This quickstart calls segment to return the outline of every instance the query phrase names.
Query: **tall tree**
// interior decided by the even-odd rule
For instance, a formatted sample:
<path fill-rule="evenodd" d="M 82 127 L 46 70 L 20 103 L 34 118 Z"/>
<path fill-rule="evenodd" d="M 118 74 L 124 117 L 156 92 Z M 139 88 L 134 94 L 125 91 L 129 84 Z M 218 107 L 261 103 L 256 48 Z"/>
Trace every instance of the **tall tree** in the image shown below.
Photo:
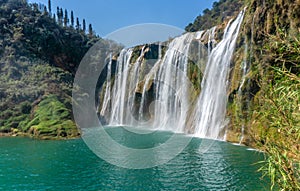
<path fill-rule="evenodd" d="M 64 25 L 66 28 L 69 22 L 68 13 L 66 9 L 65 8 L 64 22 Z"/>
<path fill-rule="evenodd" d="M 57 6 L 57 20 L 59 25 L 62 25 L 62 16 L 60 10 L 59 6 L 58 8 Z"/>
<path fill-rule="evenodd" d="M 60 10 L 61 23 L 63 23 L 64 14 L 63 13 L 63 9 L 61 7 Z"/>
<path fill-rule="evenodd" d="M 79 19 L 77 16 L 76 21 L 76 30 L 80 31 L 78 30 L 80 30 L 80 26 Z"/>
<path fill-rule="evenodd" d="M 82 22 L 83 28 L 82 27 L 84 33 L 86 30 L 86 23 L 84 18 L 83 20 L 83 24 Z"/>
<path fill-rule="evenodd" d="M 37 3 L 33 3 L 32 7 L 33 5 L 33 9 L 35 12 L 39 12 L 38 5 Z"/>
<path fill-rule="evenodd" d="M 71 13 L 71 26 L 74 27 L 74 15 L 72 10 Z"/>
<path fill-rule="evenodd" d="M 59 19 L 59 12 L 60 14 L 59 7 L 57 5 L 57 13 L 56 14 Z"/>
<path fill-rule="evenodd" d="M 92 24 L 89 24 L 89 35 L 92 36 L 93 36 L 93 31 Z"/>
<path fill-rule="evenodd" d="M 48 7 L 50 18 L 52 14 L 51 4 L 51 0 L 48 0 Z"/>
<path fill-rule="evenodd" d="M 43 12 L 46 16 L 48 14 L 47 7 L 45 5 L 44 8 Z"/>

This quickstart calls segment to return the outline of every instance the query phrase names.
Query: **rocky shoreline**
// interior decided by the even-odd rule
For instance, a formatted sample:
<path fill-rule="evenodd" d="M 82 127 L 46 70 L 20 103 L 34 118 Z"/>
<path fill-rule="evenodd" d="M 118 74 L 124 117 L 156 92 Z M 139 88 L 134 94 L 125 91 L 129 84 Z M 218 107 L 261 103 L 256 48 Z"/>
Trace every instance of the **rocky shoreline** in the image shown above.
<path fill-rule="evenodd" d="M 42 135 L 36 136 L 32 134 L 28 133 L 21 132 L 13 133 L 15 132 L 11 132 L 3 133 L 5 132 L 0 132 L 0 138 L 3 137 L 25 137 L 41 140 L 62 140 L 79 139 L 81 136 L 80 135 L 76 136 L 65 137 L 57 136 L 52 136 Z"/>

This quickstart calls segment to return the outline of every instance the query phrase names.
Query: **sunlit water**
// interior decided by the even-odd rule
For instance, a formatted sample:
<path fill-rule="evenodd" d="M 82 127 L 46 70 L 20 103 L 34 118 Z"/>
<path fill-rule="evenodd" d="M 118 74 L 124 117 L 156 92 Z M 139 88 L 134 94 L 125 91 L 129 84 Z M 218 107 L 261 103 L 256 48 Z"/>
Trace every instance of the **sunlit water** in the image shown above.
<path fill-rule="evenodd" d="M 202 140 L 194 137 L 190 143 L 181 154 L 166 164 L 148 169 L 138 170 L 126 169 L 114 166 L 102 160 L 91 152 L 81 139 L 64 141 L 46 141 L 34 140 L 27 138 L 12 138 L 4 137 L 0 139 L 0 190 L 266 190 L 267 185 L 266 182 L 260 179 L 260 174 L 256 172 L 259 166 L 253 164 L 263 159 L 262 154 L 258 152 L 249 150 L 245 147 L 233 145 L 225 142 L 214 141 L 209 149 L 204 153 L 199 150 Z M 157 132 L 147 135 L 137 135 L 129 132 L 121 127 L 111 128 L 106 130 L 113 138 L 121 144 L 135 148 L 147 148 L 152 147 L 167 140 L 172 134 L 168 132 Z"/>

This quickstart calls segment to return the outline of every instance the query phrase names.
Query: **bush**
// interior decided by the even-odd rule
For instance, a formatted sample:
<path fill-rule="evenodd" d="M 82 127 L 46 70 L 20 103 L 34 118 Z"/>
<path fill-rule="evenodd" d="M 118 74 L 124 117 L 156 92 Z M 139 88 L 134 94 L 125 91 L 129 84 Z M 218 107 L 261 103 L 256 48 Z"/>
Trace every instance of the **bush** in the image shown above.
<path fill-rule="evenodd" d="M 300 75 L 298 66 L 299 61 L 300 49 L 299 37 L 291 38 L 286 38 L 284 34 L 277 36 L 269 36 L 269 41 L 266 46 L 266 57 L 268 58 L 269 68 L 268 75 L 264 76 L 261 81 L 261 90 L 256 97 L 256 107 L 254 110 L 252 118 L 252 133 L 258 144 L 267 153 L 266 160 L 261 162 L 265 165 L 260 169 L 266 176 L 270 177 L 272 184 L 272 189 L 277 186 L 282 190 L 300 190 L 300 103 Z"/>

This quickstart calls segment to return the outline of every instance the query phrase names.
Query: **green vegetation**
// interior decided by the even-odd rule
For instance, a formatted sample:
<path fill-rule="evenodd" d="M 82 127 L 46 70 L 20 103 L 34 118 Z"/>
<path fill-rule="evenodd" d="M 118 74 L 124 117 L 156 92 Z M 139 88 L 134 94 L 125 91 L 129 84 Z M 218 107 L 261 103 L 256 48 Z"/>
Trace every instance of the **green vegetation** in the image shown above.
<path fill-rule="evenodd" d="M 33 109 L 35 110 L 34 115 L 24 128 L 23 130 L 28 132 L 33 135 L 37 137 L 45 135 L 50 138 L 57 137 L 57 138 L 64 137 L 75 137 L 79 135 L 75 124 L 71 118 L 71 110 L 67 108 L 63 102 L 59 100 L 57 96 L 53 95 L 50 95 L 43 97 L 41 102 Z"/>
<path fill-rule="evenodd" d="M 51 15 L 51 1 L 48 2 L 48 9 L 45 5 L 29 4 L 24 0 L 2 0 L 0 4 L 0 110 L 0 132 L 13 134 L 24 133 L 30 133 L 34 136 L 42 138 L 57 137 L 71 137 L 78 136 L 78 130 L 72 121 L 71 106 L 71 96 L 73 77 L 82 58 L 89 48 L 96 43 L 99 39 L 93 32 L 91 27 L 89 35 L 79 27 L 77 31 L 70 25 L 67 10 L 63 13 L 62 8 L 59 8 L 59 16 Z M 46 104 L 47 100 L 53 104 Z M 73 11 L 71 16 L 75 17 Z M 61 112 L 61 117 L 57 115 Z"/>
<path fill-rule="evenodd" d="M 54 93 L 62 97 L 68 97 L 71 93 L 71 81 L 72 77 L 70 73 L 66 72 L 61 69 L 56 67 L 52 67 L 48 64 L 40 61 L 39 64 L 22 57 L 22 60 L 16 60 L 15 67 L 5 65 L 1 70 L 2 75 L 0 76 L 1 88 L 1 97 L 0 106 L 1 110 L 0 115 L 0 130 L 4 132 L 9 132 L 13 128 L 17 128 L 24 131 L 24 125 L 29 118 L 30 113 L 34 111 L 30 110 L 35 106 L 41 97 L 46 94 Z"/>
<path fill-rule="evenodd" d="M 236 63 L 232 70 L 230 79 L 233 80 L 229 89 L 229 102 L 227 115 L 231 119 L 229 127 L 228 140 L 238 142 L 241 136 L 241 127 L 244 126 L 243 143 L 260 149 L 266 152 L 266 160 L 262 162 L 263 166 L 261 169 L 264 175 L 269 177 L 272 182 L 272 189 L 289 190 L 299 190 L 300 174 L 299 164 L 300 158 L 300 121 L 300 71 L 299 67 L 300 59 L 300 5 L 297 0 L 277 1 L 266 0 L 266 1 L 257 0 L 233 1 L 228 0 L 215 3 L 212 10 L 205 10 L 203 15 L 196 18 L 195 22 L 186 27 L 186 31 L 194 31 L 212 27 L 214 25 L 218 25 L 217 30 L 229 20 L 231 16 L 235 16 L 242 8 L 248 6 L 240 36 L 237 42 L 237 50 L 233 62 Z M 246 77 L 246 82 L 239 92 L 239 82 L 241 78 L 241 69 L 239 66 L 243 59 L 250 63 L 251 68 Z M 245 43 L 248 47 L 248 51 L 245 52 Z"/>
<path fill-rule="evenodd" d="M 203 74 L 200 69 L 199 66 L 200 65 L 195 64 L 193 61 L 189 60 L 188 65 L 187 73 L 187 77 L 188 77 L 191 83 L 193 90 L 194 91 L 189 91 L 194 94 L 189 96 L 191 100 L 196 100 L 196 99 L 199 95 L 201 90 L 201 86 L 200 86 L 202 79 Z"/>
<path fill-rule="evenodd" d="M 230 97 L 228 111 L 228 115 L 231 119 L 230 128 L 236 141 L 240 133 L 241 126 L 245 126 L 245 143 L 262 150 L 266 151 L 266 158 L 261 169 L 265 176 L 269 176 L 272 183 L 272 188 L 278 188 L 282 190 L 300 190 L 300 144 L 300 71 L 299 67 L 300 59 L 300 5 L 298 0 L 275 1 L 269 0 L 221 0 L 214 3 L 211 10 L 207 9 L 190 24 L 186 27 L 186 31 L 196 31 L 210 28 L 217 25 L 217 36 L 221 35 L 220 31 L 232 17 L 236 16 L 243 6 L 248 6 L 233 62 L 240 63 L 245 57 L 252 67 L 246 77 L 247 87 L 242 87 L 242 94 L 238 95 L 239 81 L 241 77 L 239 64 L 235 64 L 230 77 L 233 81 L 229 90 Z M 68 10 L 57 7 L 55 15 L 52 11 L 50 0 L 48 2 L 48 7 L 36 4 L 29 4 L 24 0 L 2 0 L 0 6 L 0 132 L 17 134 L 23 132 L 41 138 L 65 138 L 79 136 L 78 131 L 72 119 L 71 108 L 71 99 L 72 81 L 78 65 L 84 55 L 99 39 L 94 33 L 90 23 L 87 30 L 85 19 L 81 24 L 78 19 L 71 10 L 69 18 Z M 204 61 L 195 62 L 198 44 L 192 44 L 193 55 L 189 61 L 188 76 L 195 88 L 197 94 L 199 93 Z M 145 60 L 154 60 L 158 58 L 158 45 L 147 45 L 148 50 L 145 54 Z M 131 62 L 135 62 L 140 55 L 142 46 L 136 46 L 133 51 Z M 249 52 L 244 51 L 245 43 L 249 45 Z M 161 54 L 165 54 L 167 46 L 163 46 Z M 105 75 L 99 77 L 101 82 L 105 82 Z M 94 55 L 95 59 L 99 60 L 103 55 Z M 149 68 L 142 68 L 143 76 Z M 116 45 L 115 49 L 121 48 Z"/>
<path fill-rule="evenodd" d="M 265 166 L 261 169 L 266 175 L 270 177 L 273 186 L 277 184 L 277 185 L 284 190 L 300 190 L 300 184 L 299 175 L 300 169 L 300 112 L 299 108 L 300 88 L 300 78 L 285 69 L 277 68 L 273 68 L 274 72 L 276 72 L 276 82 L 272 83 L 262 94 L 263 99 L 259 103 L 262 105 L 256 110 L 254 114 L 257 121 L 253 126 L 258 143 L 268 154 L 264 162 Z"/>
<path fill-rule="evenodd" d="M 273 65 L 269 65 L 268 74 L 264 76 L 260 82 L 261 90 L 256 96 L 254 110 L 252 118 L 252 134 L 258 145 L 260 147 L 267 152 L 266 161 L 263 161 L 264 165 L 261 169 L 264 173 L 264 175 L 269 176 L 272 182 L 272 187 L 277 186 L 283 190 L 300 190 L 300 100 L 300 74 L 299 70 L 300 56 L 300 36 L 296 37 L 288 37 L 282 33 L 277 36 L 273 35 L 269 36 L 269 43 L 266 44 L 266 53 L 268 56 L 268 61 Z"/>
<path fill-rule="evenodd" d="M 253 45 L 251 77 L 253 82 L 259 87 L 259 91 L 252 96 L 254 98 L 251 102 L 251 111 L 249 117 L 248 129 L 254 141 L 254 146 L 262 150 L 266 151 L 266 160 L 261 162 L 265 165 L 261 169 L 265 176 L 269 177 L 272 183 L 272 189 L 289 190 L 300 190 L 300 170 L 299 166 L 300 156 L 300 110 L 299 106 L 300 96 L 300 71 L 299 67 L 300 59 L 300 34 L 299 36 L 300 22 L 299 16 L 300 9 L 300 5 L 296 0 L 280 1 L 268 1 L 262 6 L 258 0 L 252 0 L 249 5 L 249 10 L 245 25 L 252 26 L 252 28 L 245 29 L 245 34 L 251 36 Z M 250 87 L 251 92 L 254 87 Z"/>
<path fill-rule="evenodd" d="M 244 4 L 242 0 L 220 0 L 219 2 L 215 2 L 214 1 L 212 10 L 206 9 L 203 11 L 203 15 L 199 15 L 195 20 L 192 24 L 191 22 L 188 26 L 186 26 L 185 30 L 189 32 L 193 32 L 201 30 L 205 30 L 218 25 L 225 22 L 228 22 L 228 20 L 234 17 L 241 11 L 242 7 Z"/>

